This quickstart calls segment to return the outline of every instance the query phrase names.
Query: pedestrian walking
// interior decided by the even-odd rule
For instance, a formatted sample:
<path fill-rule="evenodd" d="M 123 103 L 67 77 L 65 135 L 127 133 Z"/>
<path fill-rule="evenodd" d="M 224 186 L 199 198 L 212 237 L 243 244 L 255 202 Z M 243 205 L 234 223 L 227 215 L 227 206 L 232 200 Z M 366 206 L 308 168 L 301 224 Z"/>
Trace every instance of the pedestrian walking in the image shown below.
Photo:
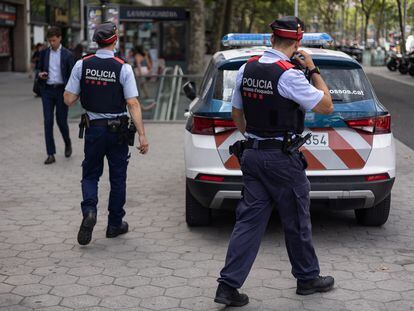
<path fill-rule="evenodd" d="M 56 121 L 64 141 L 65 145 L 64 157 L 70 157 L 72 153 L 72 149 L 67 118 L 68 118 L 68 108 L 64 103 L 63 97 L 64 87 L 68 81 L 74 64 L 74 59 L 71 52 L 61 45 L 61 30 L 57 27 L 50 27 L 47 33 L 47 37 L 50 47 L 41 51 L 40 55 L 39 72 L 38 77 L 41 82 L 41 92 L 43 108 L 45 138 L 46 142 L 47 158 L 43 164 L 51 164 L 55 162 L 55 156 L 56 151 L 53 133 L 54 113 L 56 108 Z"/>
<path fill-rule="evenodd" d="M 149 95 L 147 87 L 147 77 L 151 74 L 152 66 L 152 62 L 146 50 L 141 46 L 138 46 L 134 49 L 135 53 L 134 57 L 135 61 L 135 74 L 145 99 L 146 99 L 150 96 Z"/>
<path fill-rule="evenodd" d="M 331 290 L 335 280 L 330 276 L 324 277 L 320 276 L 319 263 L 313 247 L 309 209 L 310 203 L 309 193 L 310 185 L 305 173 L 307 162 L 296 146 L 305 141 L 300 136 L 304 129 L 304 118 L 306 109 L 316 113 L 329 114 L 334 110 L 329 91 L 310 55 L 298 49 L 303 33 L 304 23 L 296 17 L 283 17 L 271 23 L 272 34 L 271 38 L 272 48 L 267 49 L 262 56 L 249 59 L 239 70 L 232 100 L 232 116 L 238 129 L 248 139 L 237 143 L 232 148 L 241 159 L 241 168 L 243 175 L 243 196 L 238 205 L 236 213 L 236 223 L 229 243 L 225 265 L 221 271 L 216 295 L 215 302 L 232 306 L 243 306 L 249 302 L 247 295 L 237 292 L 248 276 L 255 259 L 272 210 L 273 204 L 277 206 L 284 232 L 287 251 L 292 267 L 292 274 L 297 280 L 297 294 L 304 295 Z M 308 78 L 312 80 L 313 87 L 302 72 L 290 61 L 291 56 L 302 66 L 306 68 Z"/>
<path fill-rule="evenodd" d="M 82 164 L 82 179 L 81 183 L 83 198 L 81 205 L 83 219 L 78 234 L 78 241 L 80 245 L 87 245 L 91 241 L 93 229 L 96 223 L 98 198 L 98 182 L 103 172 L 104 158 L 108 159 L 110 186 L 108 224 L 105 237 L 112 238 L 128 232 L 128 223 L 122 220 L 125 215 L 124 205 L 126 200 L 126 178 L 129 155 L 128 143 L 133 139 L 136 127 L 139 134 L 139 144 L 138 149 L 141 154 L 147 154 L 149 146 L 145 134 L 138 97 L 138 92 L 132 67 L 113 54 L 118 38 L 118 32 L 114 23 L 106 22 L 96 27 L 93 37 L 99 48 L 96 53 L 85 56 L 75 64 L 65 92 L 65 103 L 70 107 L 80 98 L 81 103 L 86 112 L 82 117 L 80 125 L 80 137 L 83 137 L 83 129 L 86 127 L 84 149 L 84 160 Z M 131 124 L 128 128 L 129 120 L 127 113 L 127 106 L 132 119 Z"/>

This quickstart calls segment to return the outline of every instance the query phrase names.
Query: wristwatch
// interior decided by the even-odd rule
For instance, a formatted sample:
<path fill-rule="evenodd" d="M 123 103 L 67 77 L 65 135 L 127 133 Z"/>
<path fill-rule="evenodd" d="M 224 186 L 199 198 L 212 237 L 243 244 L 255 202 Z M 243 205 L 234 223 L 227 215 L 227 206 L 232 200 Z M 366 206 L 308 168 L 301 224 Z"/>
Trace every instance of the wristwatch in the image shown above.
<path fill-rule="evenodd" d="M 307 72 L 307 77 L 310 79 L 313 74 L 315 73 L 320 75 L 320 72 L 319 67 L 316 67 L 311 70 L 308 69 Z"/>

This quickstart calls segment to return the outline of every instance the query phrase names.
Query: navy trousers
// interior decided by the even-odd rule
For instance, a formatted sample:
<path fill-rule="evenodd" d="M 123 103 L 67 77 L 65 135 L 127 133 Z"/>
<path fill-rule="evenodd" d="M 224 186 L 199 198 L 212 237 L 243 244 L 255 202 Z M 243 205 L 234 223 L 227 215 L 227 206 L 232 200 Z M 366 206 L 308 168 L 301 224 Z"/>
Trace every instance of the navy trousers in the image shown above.
<path fill-rule="evenodd" d="M 124 206 L 126 198 L 126 187 L 127 169 L 129 156 L 128 143 L 119 143 L 118 134 L 110 132 L 107 127 L 101 126 L 93 126 L 86 129 L 85 136 L 84 152 L 85 156 L 82 166 L 83 170 L 81 183 L 82 187 L 83 200 L 81 204 L 82 212 L 84 216 L 90 212 L 97 212 L 98 194 L 98 182 L 103 172 L 104 164 L 104 159 L 106 156 L 109 167 L 110 191 L 108 207 L 108 226 L 119 227 L 122 223 L 122 219 L 125 215 Z"/>
<path fill-rule="evenodd" d="M 243 154 L 241 166 L 244 186 L 243 196 L 238 205 L 236 212 L 236 223 L 229 244 L 225 265 L 221 272 L 218 281 L 235 288 L 240 288 L 248 276 L 259 249 L 262 237 L 266 229 L 274 203 L 278 209 L 285 236 L 285 242 L 294 277 L 301 280 L 307 280 L 315 278 L 319 275 L 319 263 L 312 242 L 311 222 L 309 209 L 310 205 L 310 199 L 309 195 L 310 185 L 305 173 L 305 163 L 301 158 L 299 153 L 288 155 L 277 149 L 267 150 L 247 149 Z"/>
<path fill-rule="evenodd" d="M 54 155 L 56 151 L 53 132 L 54 118 L 54 112 L 56 107 L 56 121 L 63 138 L 65 144 L 70 144 L 71 142 L 69 134 L 68 120 L 68 106 L 65 105 L 63 97 L 64 89 L 64 85 L 55 88 L 50 86 L 46 84 L 42 92 L 43 113 L 44 117 L 44 129 L 47 153 L 49 155 Z"/>

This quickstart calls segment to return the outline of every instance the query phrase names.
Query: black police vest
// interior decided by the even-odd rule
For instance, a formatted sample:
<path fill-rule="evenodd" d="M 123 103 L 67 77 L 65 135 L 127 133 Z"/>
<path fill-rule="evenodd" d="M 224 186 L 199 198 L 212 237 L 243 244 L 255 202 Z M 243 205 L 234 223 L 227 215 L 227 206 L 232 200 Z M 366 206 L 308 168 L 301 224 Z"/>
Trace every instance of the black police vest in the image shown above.
<path fill-rule="evenodd" d="M 116 57 L 104 59 L 97 57 L 94 55 L 90 55 L 83 58 L 81 82 L 80 80 L 81 90 L 80 99 L 83 108 L 88 111 L 98 113 L 121 113 L 126 112 L 126 102 L 124 97 L 123 88 L 120 82 L 120 74 L 124 61 Z"/>
<path fill-rule="evenodd" d="M 304 127 L 304 121 L 305 113 L 301 110 L 299 105 L 293 101 L 283 97 L 279 94 L 277 86 L 281 76 L 285 71 L 295 67 L 289 62 L 285 61 L 281 61 L 274 63 L 261 63 L 258 61 L 259 57 L 255 57 L 248 60 L 246 64 L 240 89 L 242 97 L 243 106 L 246 122 L 246 132 L 256 135 L 260 137 L 267 138 L 284 135 L 287 132 L 297 134 L 303 133 Z"/>

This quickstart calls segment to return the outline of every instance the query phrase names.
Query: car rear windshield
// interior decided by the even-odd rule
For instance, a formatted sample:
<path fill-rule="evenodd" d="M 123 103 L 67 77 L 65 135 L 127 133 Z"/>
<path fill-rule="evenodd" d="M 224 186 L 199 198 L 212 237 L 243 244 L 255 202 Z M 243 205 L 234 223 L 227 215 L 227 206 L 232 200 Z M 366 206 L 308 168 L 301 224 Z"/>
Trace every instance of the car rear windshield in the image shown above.
<path fill-rule="evenodd" d="M 343 64 L 339 62 L 333 65 L 325 62 L 316 60 L 315 63 L 319 66 L 322 76 L 327 84 L 332 97 L 336 104 L 359 102 L 370 100 L 373 98 L 370 85 L 362 69 L 356 64 L 346 62 Z M 227 113 L 231 112 L 231 101 L 235 86 L 237 73 L 244 61 L 237 61 L 239 62 L 227 63 L 222 66 L 216 71 L 214 81 L 212 85 L 212 100 L 207 103 L 204 107 L 200 107 L 199 112 L 214 113 Z"/>

